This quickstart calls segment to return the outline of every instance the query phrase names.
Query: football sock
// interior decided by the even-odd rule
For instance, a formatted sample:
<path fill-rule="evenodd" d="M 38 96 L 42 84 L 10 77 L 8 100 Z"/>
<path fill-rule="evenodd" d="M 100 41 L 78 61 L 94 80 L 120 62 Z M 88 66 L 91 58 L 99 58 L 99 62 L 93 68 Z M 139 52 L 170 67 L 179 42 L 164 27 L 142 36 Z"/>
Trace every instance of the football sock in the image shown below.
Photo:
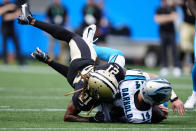
<path fill-rule="evenodd" d="M 193 62 L 195 62 L 192 69 L 192 74 L 193 88 L 193 92 L 196 92 L 196 25 L 195 27 L 195 32 L 194 45 L 194 56 L 195 60 L 194 58 L 195 61 Z M 195 23 L 196 24 L 196 20 Z"/>
<path fill-rule="evenodd" d="M 58 25 L 52 24 L 47 23 L 36 20 L 33 26 L 38 28 L 48 33 L 54 37 L 55 38 L 59 40 L 66 41 L 68 44 L 69 42 L 75 35 L 75 34 L 69 31 Z"/>
<path fill-rule="evenodd" d="M 192 76 L 193 86 L 193 90 L 196 94 L 196 63 L 195 61 L 192 71 Z"/>

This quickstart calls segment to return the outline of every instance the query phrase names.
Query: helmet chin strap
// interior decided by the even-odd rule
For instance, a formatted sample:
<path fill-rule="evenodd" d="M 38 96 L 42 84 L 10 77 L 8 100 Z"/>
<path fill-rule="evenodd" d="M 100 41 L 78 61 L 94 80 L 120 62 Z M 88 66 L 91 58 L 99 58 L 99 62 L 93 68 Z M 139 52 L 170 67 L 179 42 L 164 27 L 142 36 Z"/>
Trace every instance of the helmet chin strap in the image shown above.
<path fill-rule="evenodd" d="M 97 70 L 96 69 L 96 64 L 98 60 L 98 58 L 96 57 L 93 68 L 93 71 Z"/>

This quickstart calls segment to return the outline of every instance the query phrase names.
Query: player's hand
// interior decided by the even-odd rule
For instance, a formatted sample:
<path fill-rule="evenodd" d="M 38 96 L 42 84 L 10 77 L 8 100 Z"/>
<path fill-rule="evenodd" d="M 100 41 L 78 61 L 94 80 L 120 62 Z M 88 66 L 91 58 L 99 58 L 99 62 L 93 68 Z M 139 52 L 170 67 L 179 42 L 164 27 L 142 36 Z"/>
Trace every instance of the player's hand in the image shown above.
<path fill-rule="evenodd" d="M 103 112 L 98 111 L 94 117 L 90 117 L 89 120 L 89 122 L 93 122 L 100 123 L 104 122 L 104 116 Z"/>
<path fill-rule="evenodd" d="M 33 58 L 45 63 L 48 64 L 49 62 L 50 57 L 45 53 L 43 52 L 38 48 L 36 48 L 36 49 L 31 55 Z"/>
<path fill-rule="evenodd" d="M 6 6 L 5 4 L 5 8 L 8 10 L 6 11 L 12 11 L 16 9 L 16 5 L 14 4 L 8 4 Z"/>
<path fill-rule="evenodd" d="M 183 102 L 180 100 L 178 99 L 172 102 L 172 109 L 174 113 L 178 112 L 178 115 L 183 116 L 185 112 L 185 108 Z"/>

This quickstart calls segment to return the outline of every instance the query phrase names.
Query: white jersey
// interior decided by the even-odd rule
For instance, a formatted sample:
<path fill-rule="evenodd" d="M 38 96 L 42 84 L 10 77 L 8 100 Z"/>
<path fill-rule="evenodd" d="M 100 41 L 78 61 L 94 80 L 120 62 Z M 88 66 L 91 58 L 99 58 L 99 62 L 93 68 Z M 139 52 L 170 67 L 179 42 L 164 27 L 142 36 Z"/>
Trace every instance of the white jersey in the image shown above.
<path fill-rule="evenodd" d="M 137 70 L 128 70 L 126 73 L 125 79 L 120 83 L 119 87 L 121 95 L 122 106 L 124 110 L 124 114 L 125 114 L 124 118 L 127 122 L 132 123 L 149 123 L 151 122 L 152 112 L 152 106 L 150 109 L 143 111 L 137 109 L 136 107 L 135 98 L 134 99 L 135 94 L 139 91 L 141 87 L 145 84 L 146 80 L 150 78 L 148 74 Z"/>
<path fill-rule="evenodd" d="M 151 122 L 152 112 L 152 108 L 149 109 L 144 111 L 138 110 L 136 107 L 134 95 L 139 91 L 141 87 L 145 84 L 146 80 L 150 79 L 149 75 L 147 73 L 139 71 L 140 70 L 128 70 L 127 72 L 126 70 L 126 75 L 124 80 L 120 82 L 119 89 L 120 89 L 121 97 L 120 99 L 115 100 L 113 104 L 103 104 L 102 102 L 101 106 L 98 107 L 98 110 L 103 112 L 105 118 L 103 119 L 107 122 L 112 122 L 111 115 L 112 108 L 113 106 L 117 107 L 121 107 L 124 111 L 124 115 L 120 118 L 120 122 L 139 123 L 149 123 Z"/>

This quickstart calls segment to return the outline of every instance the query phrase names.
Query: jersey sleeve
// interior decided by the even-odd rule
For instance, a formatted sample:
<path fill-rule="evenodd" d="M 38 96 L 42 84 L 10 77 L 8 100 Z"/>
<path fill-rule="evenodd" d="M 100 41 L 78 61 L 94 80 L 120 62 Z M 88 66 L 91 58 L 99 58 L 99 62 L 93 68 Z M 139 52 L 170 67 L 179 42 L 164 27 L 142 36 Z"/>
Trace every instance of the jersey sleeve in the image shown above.
<path fill-rule="evenodd" d="M 93 45 L 94 48 L 97 54 L 97 57 L 102 60 L 107 61 L 109 63 L 116 63 L 120 65 L 122 67 L 126 66 L 125 65 L 125 59 L 123 54 L 122 51 L 110 48 L 97 46 L 95 45 Z"/>

